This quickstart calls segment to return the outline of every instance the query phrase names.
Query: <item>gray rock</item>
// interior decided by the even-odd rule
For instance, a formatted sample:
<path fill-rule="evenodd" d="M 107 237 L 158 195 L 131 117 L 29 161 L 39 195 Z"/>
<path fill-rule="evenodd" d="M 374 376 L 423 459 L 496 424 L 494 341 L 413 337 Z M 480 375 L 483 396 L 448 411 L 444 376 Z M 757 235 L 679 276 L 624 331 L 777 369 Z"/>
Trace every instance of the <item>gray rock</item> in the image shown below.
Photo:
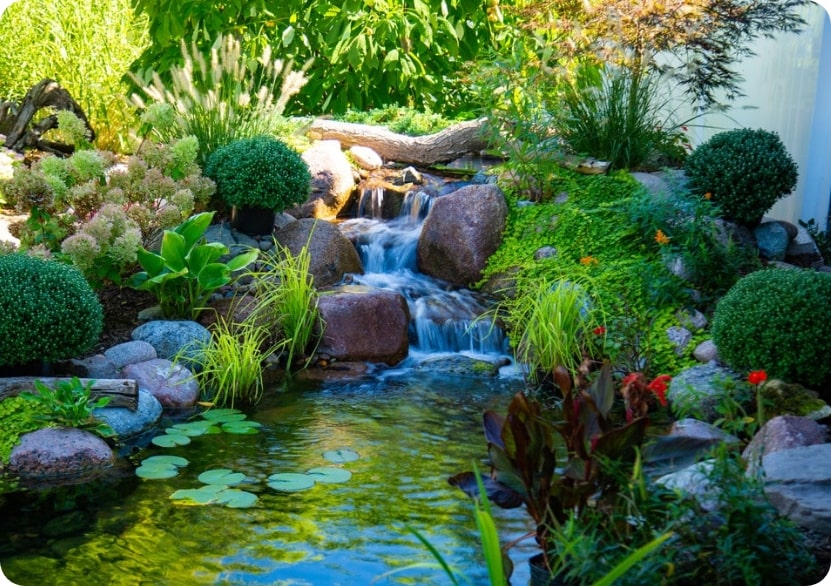
<path fill-rule="evenodd" d="M 760 255 L 767 260 L 784 261 L 790 240 L 787 230 L 778 222 L 772 221 L 768 222 L 763 222 L 752 230 L 756 240 Z"/>
<path fill-rule="evenodd" d="M 340 282 L 347 273 L 363 273 L 363 267 L 359 256 L 354 246 L 335 224 L 324 220 L 302 219 L 287 225 L 275 233 L 275 239 L 281 245 L 288 248 L 292 254 L 297 255 L 307 243 L 311 257 L 309 271 L 313 277 L 315 287 L 320 288 L 327 287 Z"/>
<path fill-rule="evenodd" d="M 695 497 L 703 509 L 707 511 L 715 511 L 718 506 L 718 487 L 712 485 L 709 476 L 713 469 L 714 461 L 708 460 L 693 465 L 676 472 L 658 478 L 655 482 L 668 488 L 681 490 Z"/>
<path fill-rule="evenodd" d="M 712 424 L 691 418 L 686 418 L 674 422 L 670 431 L 670 435 L 681 437 L 693 438 L 699 440 L 705 440 L 712 441 L 714 445 L 722 443 L 733 444 L 738 444 L 739 439 Z"/>
<path fill-rule="evenodd" d="M 558 252 L 556 248 L 551 246 L 545 246 L 540 248 L 535 251 L 534 256 L 535 260 L 541 260 L 547 258 L 555 257 Z"/>
<path fill-rule="evenodd" d="M 443 376 L 456 376 L 468 378 L 492 378 L 498 376 L 500 367 L 507 365 L 509 361 L 494 361 L 479 359 L 457 354 L 450 356 L 437 356 L 426 359 L 417 365 L 414 370 L 419 371 L 424 371 Z"/>
<path fill-rule="evenodd" d="M 72 375 L 84 378 L 100 379 L 117 378 L 118 368 L 106 355 L 99 354 L 80 359 L 74 359 L 70 360 Z"/>
<path fill-rule="evenodd" d="M 190 368 L 197 368 L 197 364 L 193 360 L 205 345 L 209 344 L 211 340 L 211 334 L 205 327 L 194 321 L 182 320 L 156 320 L 144 324 L 133 330 L 131 336 L 134 341 L 142 341 L 151 345 L 155 350 L 158 358 L 173 360 L 178 354 L 181 363 Z"/>
<path fill-rule="evenodd" d="M 657 174 L 641 172 L 632 172 L 631 174 L 632 178 L 639 182 L 647 191 L 654 195 L 667 195 L 670 191 L 670 184 L 665 178 Z"/>
<path fill-rule="evenodd" d="M 107 407 L 93 411 L 94 416 L 111 427 L 119 441 L 127 442 L 153 428 L 162 416 L 163 408 L 161 404 L 150 392 L 139 388 L 138 395 L 138 405 L 135 411 L 122 407 Z"/>
<path fill-rule="evenodd" d="M 673 326 L 667 329 L 667 336 L 674 348 L 675 353 L 680 356 L 684 355 L 687 347 L 692 339 L 692 335 L 690 331 L 683 327 Z"/>
<path fill-rule="evenodd" d="M 122 376 L 126 378 L 135 379 L 139 388 L 148 392 L 156 398 L 164 408 L 179 409 L 194 407 L 199 399 L 199 386 L 188 369 L 165 359 L 158 358 L 144 362 L 128 365 L 122 369 Z"/>
<path fill-rule="evenodd" d="M 412 166 L 404 168 L 401 172 L 400 180 L 401 184 L 422 184 L 424 180 L 422 174 Z"/>
<path fill-rule="evenodd" d="M 335 292 L 321 296 L 318 302 L 321 318 L 325 325 L 318 352 L 340 361 L 364 361 L 396 365 L 407 356 L 409 347 L 408 330 L 410 315 L 406 300 L 401 294 L 390 291 L 351 286 L 339 289 Z"/>
<path fill-rule="evenodd" d="M 717 360 L 718 356 L 717 348 L 712 340 L 707 340 L 700 343 L 693 351 L 693 356 L 699 363 L 708 363 L 714 360 Z"/>
<path fill-rule="evenodd" d="M 802 267 L 817 269 L 825 264 L 825 260 L 819 250 L 815 242 L 805 227 L 799 226 L 797 229 L 797 233 L 792 239 L 787 250 L 785 260 L 790 264 Z M 831 259 L 827 259 L 830 263 Z"/>
<path fill-rule="evenodd" d="M 151 360 L 158 357 L 155 349 L 150 343 L 139 340 L 132 341 L 119 344 L 110 348 L 104 352 L 104 355 L 118 370 L 129 364 Z"/>
<path fill-rule="evenodd" d="M 312 189 L 309 197 L 304 204 L 286 211 L 296 218 L 315 218 L 331 220 L 335 219 L 343 208 L 348 204 L 355 188 L 355 181 L 350 162 L 342 151 L 340 143 L 335 140 L 322 140 L 316 142 L 308 149 L 301 154 L 309 169 L 312 179 Z"/>
<path fill-rule="evenodd" d="M 368 147 L 358 145 L 354 145 L 349 150 L 350 153 L 355 161 L 361 168 L 369 170 L 378 169 L 383 166 L 383 160 L 376 151 Z"/>
<path fill-rule="evenodd" d="M 825 535 L 831 535 L 831 468 L 828 464 L 831 460 L 831 444 L 825 443 L 773 452 L 765 456 L 762 461 L 765 491 L 768 498 L 778 511 L 798 525 Z"/>
<path fill-rule="evenodd" d="M 754 473 L 760 459 L 769 454 L 774 452 L 812 445 L 826 443 L 826 428 L 810 418 L 788 415 L 775 417 L 765 423 L 761 430 L 757 433 L 742 453 L 742 457 L 748 462 L 748 473 Z"/>
<path fill-rule="evenodd" d="M 706 364 L 694 366 L 678 373 L 671 381 L 667 394 L 667 398 L 673 412 L 678 416 L 694 415 L 696 418 L 711 422 L 718 418 L 715 408 L 720 397 L 726 392 L 724 383 L 730 379 L 739 380 L 739 376 L 727 368 L 720 366 L 714 361 Z"/>
<path fill-rule="evenodd" d="M 703 330 L 707 327 L 708 323 L 707 317 L 703 313 L 696 309 L 691 310 L 681 309 L 676 312 L 676 316 L 681 326 L 693 331 Z"/>
<path fill-rule="evenodd" d="M 23 435 L 18 445 L 14 447 L 11 453 L 7 470 L 25 480 L 90 480 L 102 474 L 112 467 L 115 461 L 115 454 L 105 441 L 93 433 L 73 428 L 45 428 Z"/>
<path fill-rule="evenodd" d="M 461 188 L 453 193 L 439 198 L 434 203 L 424 223 L 417 247 L 417 265 L 423 273 L 458 285 L 467 286 L 479 280 L 489 257 L 495 252 L 502 240 L 502 233 L 505 227 L 508 209 L 502 192 L 496 185 L 470 185 Z"/>

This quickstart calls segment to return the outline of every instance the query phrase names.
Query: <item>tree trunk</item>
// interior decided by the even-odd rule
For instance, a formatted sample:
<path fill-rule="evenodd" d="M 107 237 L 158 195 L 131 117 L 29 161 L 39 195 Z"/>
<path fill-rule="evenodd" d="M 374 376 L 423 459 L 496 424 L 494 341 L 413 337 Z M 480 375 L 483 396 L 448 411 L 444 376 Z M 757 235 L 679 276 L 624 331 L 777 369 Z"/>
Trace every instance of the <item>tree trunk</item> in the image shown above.
<path fill-rule="evenodd" d="M 125 407 L 135 411 L 138 405 L 138 387 L 136 381 L 132 379 L 95 379 L 92 385 L 90 395 L 91 399 L 95 400 L 102 397 L 111 397 L 108 407 Z M 34 381 L 38 380 L 48 387 L 54 388 L 58 382 L 72 380 L 68 378 L 46 377 L 9 377 L 0 379 L 0 400 L 17 395 L 25 391 L 35 391 Z M 93 379 L 80 379 L 81 383 L 85 386 Z"/>
<path fill-rule="evenodd" d="M 481 151 L 487 147 L 483 130 L 486 122 L 484 118 L 455 124 L 435 134 L 417 137 L 412 137 L 395 133 L 381 127 L 319 119 L 315 120 L 309 130 L 310 138 L 318 140 L 336 139 L 346 148 L 356 145 L 368 147 L 376 151 L 383 159 L 400 163 L 425 166 L 452 161 L 468 153 Z"/>
<path fill-rule="evenodd" d="M 82 109 L 66 90 L 55 81 L 50 79 L 44 79 L 29 90 L 18 108 L 6 103 L 0 105 L 0 128 L 7 131 L 5 146 L 22 153 L 25 149 L 35 148 L 60 155 L 65 155 L 74 151 L 71 146 L 41 140 L 41 136 L 48 130 L 57 127 L 57 117 L 53 114 L 30 126 L 35 115 L 39 110 L 49 107 L 59 110 L 69 110 L 83 121 L 89 132 L 89 141 L 94 141 L 95 133 Z"/>

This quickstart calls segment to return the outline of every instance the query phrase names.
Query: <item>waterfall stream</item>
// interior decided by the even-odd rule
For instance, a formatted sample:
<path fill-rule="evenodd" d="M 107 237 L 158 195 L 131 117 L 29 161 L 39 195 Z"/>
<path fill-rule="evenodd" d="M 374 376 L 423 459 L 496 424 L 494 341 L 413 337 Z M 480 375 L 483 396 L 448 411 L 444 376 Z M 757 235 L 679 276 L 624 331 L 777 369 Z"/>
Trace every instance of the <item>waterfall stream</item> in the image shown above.
<path fill-rule="evenodd" d="M 384 188 L 378 187 L 365 190 L 358 206 L 360 217 L 343 221 L 340 225 L 342 231 L 356 246 L 365 270 L 364 275 L 351 275 L 351 282 L 376 288 L 395 291 L 403 295 L 407 301 L 411 316 L 409 331 L 411 357 L 417 359 L 425 354 L 446 353 L 461 353 L 488 359 L 507 355 L 507 340 L 504 332 L 487 317 L 482 317 L 492 305 L 492 301 L 482 294 L 432 278 L 418 271 L 416 251 L 423 224 L 437 195 L 418 190 L 409 191 L 404 195 L 398 216 L 391 219 L 381 219 L 384 206 Z"/>

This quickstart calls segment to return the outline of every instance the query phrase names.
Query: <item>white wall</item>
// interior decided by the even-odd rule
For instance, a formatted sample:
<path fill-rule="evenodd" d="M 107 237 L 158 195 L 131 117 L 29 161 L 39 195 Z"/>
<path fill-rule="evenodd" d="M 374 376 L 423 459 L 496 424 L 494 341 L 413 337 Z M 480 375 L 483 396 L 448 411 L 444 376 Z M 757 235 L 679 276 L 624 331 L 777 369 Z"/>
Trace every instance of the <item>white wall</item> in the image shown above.
<path fill-rule="evenodd" d="M 802 15 L 809 24 L 801 34 L 782 34 L 773 39 L 761 39 L 752 47 L 756 55 L 743 61 L 738 68 L 745 80 L 741 87 L 746 96 L 737 100 L 725 114 L 709 115 L 691 122 L 689 135 L 694 145 L 700 144 L 717 132 L 738 127 L 761 128 L 778 133 L 786 147 L 799 166 L 799 181 L 793 194 L 781 200 L 768 212 L 768 216 L 793 222 L 815 218 L 824 229 L 831 195 L 831 21 L 825 9 L 815 3 L 802 8 Z"/>

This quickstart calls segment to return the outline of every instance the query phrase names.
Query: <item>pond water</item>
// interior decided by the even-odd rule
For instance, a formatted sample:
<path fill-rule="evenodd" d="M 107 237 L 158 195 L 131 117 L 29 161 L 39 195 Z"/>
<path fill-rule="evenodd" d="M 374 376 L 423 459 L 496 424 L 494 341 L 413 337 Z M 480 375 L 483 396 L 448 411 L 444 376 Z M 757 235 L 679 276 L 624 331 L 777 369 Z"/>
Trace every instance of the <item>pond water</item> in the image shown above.
<path fill-rule="evenodd" d="M 487 407 L 503 410 L 523 382 L 515 377 L 481 381 L 410 375 L 348 383 L 306 385 L 269 393 L 250 418 L 263 424 L 258 435 L 217 434 L 195 437 L 190 445 L 167 449 L 149 446 L 133 456 L 135 462 L 154 454 L 176 454 L 191 462 L 174 479 L 141 480 L 127 470 L 119 478 L 82 487 L 6 495 L 0 516 L 4 527 L 0 539 L 0 565 L 7 578 L 23 586 L 50 584 L 271 584 L 290 585 L 449 584 L 440 569 L 414 569 L 386 575 L 409 564 L 433 562 L 428 552 L 404 526 L 409 525 L 421 531 L 440 552 L 474 584 L 488 583 L 469 499 L 447 483 L 447 478 L 486 456 L 480 416 Z M 252 508 L 234 509 L 218 505 L 190 506 L 169 499 L 174 490 L 198 487 L 197 474 L 211 468 L 228 468 L 245 474 L 247 479 L 240 487 L 259 496 Z M 353 449 L 360 458 L 339 465 L 353 473 L 351 479 L 341 484 L 319 484 L 304 492 L 280 493 L 265 484 L 269 474 L 300 471 L 331 464 L 322 457 L 326 450 Z M 525 534 L 531 528 L 523 511 L 493 509 L 503 542 Z M 526 558 L 534 553 L 532 542 L 524 549 L 512 550 L 516 567 L 513 584 L 527 584 Z"/>

